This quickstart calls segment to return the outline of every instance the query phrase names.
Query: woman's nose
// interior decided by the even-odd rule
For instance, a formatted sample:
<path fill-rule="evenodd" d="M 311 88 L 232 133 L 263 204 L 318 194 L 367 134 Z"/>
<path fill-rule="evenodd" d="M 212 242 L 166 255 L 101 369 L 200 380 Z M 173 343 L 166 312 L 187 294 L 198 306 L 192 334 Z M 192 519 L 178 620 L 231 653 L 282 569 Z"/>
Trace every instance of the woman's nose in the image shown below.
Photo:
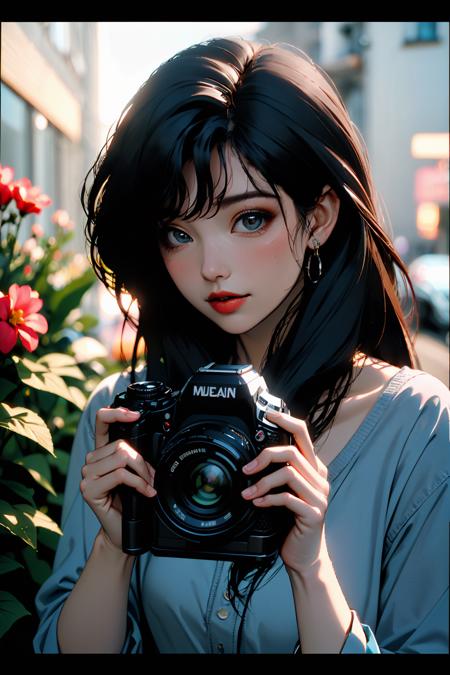
<path fill-rule="evenodd" d="M 202 269 L 202 276 L 209 281 L 213 281 L 218 277 L 228 278 L 230 275 L 230 267 L 223 247 L 222 247 L 216 243 L 211 245 L 205 245 L 203 250 Z"/>

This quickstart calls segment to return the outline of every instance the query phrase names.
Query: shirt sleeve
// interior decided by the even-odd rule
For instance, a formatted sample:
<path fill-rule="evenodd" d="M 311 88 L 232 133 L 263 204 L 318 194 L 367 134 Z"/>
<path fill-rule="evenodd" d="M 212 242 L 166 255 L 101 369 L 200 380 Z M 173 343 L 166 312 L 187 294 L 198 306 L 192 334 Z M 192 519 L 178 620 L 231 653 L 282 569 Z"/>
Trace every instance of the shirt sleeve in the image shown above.
<path fill-rule="evenodd" d="M 98 519 L 82 497 L 79 487 L 82 478 L 81 469 L 85 461 L 86 453 L 94 448 L 95 438 L 95 417 L 97 409 L 110 405 L 113 397 L 113 384 L 118 381 L 116 375 L 104 379 L 92 394 L 81 416 L 73 444 L 65 488 L 61 527 L 63 534 L 60 538 L 55 556 L 52 573 L 41 587 L 35 598 L 35 603 L 39 619 L 38 629 L 33 640 L 34 653 L 60 653 L 57 635 L 57 624 L 63 605 L 80 576 L 90 554 L 100 527 Z M 139 625 L 139 615 L 135 589 L 135 570 L 134 570 L 129 596 L 126 638 L 120 653 L 136 653 L 141 651 L 142 643 Z"/>
<path fill-rule="evenodd" d="M 352 617 L 350 626 L 340 653 L 381 653 L 375 637 L 370 627 L 365 624 L 361 624 L 357 612 L 351 608 Z M 301 650 L 300 641 L 297 641 L 293 654 L 301 654 Z M 365 636 L 364 642 L 360 637 L 362 630 Z M 361 631 L 356 630 L 360 625 Z"/>
<path fill-rule="evenodd" d="M 450 391 L 435 378 L 428 377 L 435 394 L 419 399 L 419 412 L 400 457 L 396 475 L 391 488 L 390 507 L 387 514 L 388 529 L 385 538 L 377 625 L 372 627 L 360 622 L 367 641 L 365 646 L 351 630 L 340 653 L 448 653 L 449 618 L 448 613 L 449 592 L 448 531 L 450 516 L 450 502 L 448 489 L 450 445 Z M 354 612 L 353 629 L 360 620 Z"/>
<path fill-rule="evenodd" d="M 373 626 L 363 623 L 356 611 L 352 609 L 352 622 L 340 653 L 416 653 L 449 653 L 449 625 L 448 608 L 449 598 L 448 531 L 450 516 L 450 503 L 448 486 L 450 446 L 450 391 L 435 378 L 427 375 L 427 383 L 432 385 L 414 393 L 418 407 L 418 413 L 400 455 L 396 473 L 390 489 L 391 496 L 386 517 L 387 526 L 383 553 L 378 616 Z M 300 653 L 298 642 L 294 653 Z"/>

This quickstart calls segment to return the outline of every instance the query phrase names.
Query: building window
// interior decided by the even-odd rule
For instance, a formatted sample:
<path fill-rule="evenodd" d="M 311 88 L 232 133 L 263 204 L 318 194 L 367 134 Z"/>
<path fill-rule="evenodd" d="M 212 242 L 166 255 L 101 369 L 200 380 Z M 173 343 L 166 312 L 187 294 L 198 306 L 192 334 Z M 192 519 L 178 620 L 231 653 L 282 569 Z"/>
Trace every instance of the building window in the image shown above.
<path fill-rule="evenodd" d="M 362 35 L 362 26 L 361 22 L 348 22 L 340 25 L 339 30 L 340 34 L 344 37 L 345 43 L 345 47 L 342 55 L 344 56 L 348 54 L 360 54 L 365 46 L 366 46 Z"/>
<path fill-rule="evenodd" d="M 439 41 L 437 26 L 437 22 L 406 22 L 405 27 L 404 44 L 408 45 L 411 44 L 435 42 Z"/>
<path fill-rule="evenodd" d="M 70 22 L 49 22 L 48 27 L 48 32 L 50 40 L 62 55 L 69 55 L 71 47 L 70 34 Z"/>
<path fill-rule="evenodd" d="M 32 182 L 40 187 L 42 192 L 48 195 L 53 201 L 53 205 L 49 208 L 45 209 L 38 215 L 37 219 L 47 234 L 51 234 L 54 228 L 51 222 L 51 214 L 58 208 L 60 191 L 59 181 L 60 171 L 58 170 L 59 164 L 59 158 L 57 152 L 58 147 L 57 140 L 60 135 L 59 131 L 49 123 L 45 125 L 38 124 L 39 118 L 43 117 L 34 111 L 33 117 L 32 134 L 33 176 Z"/>
<path fill-rule="evenodd" d="M 31 109 L 22 98 L 2 82 L 1 87 L 1 140 L 2 144 L 1 151 L 1 162 L 3 166 L 10 166 L 14 168 L 14 180 L 24 177 L 29 177 L 32 169 L 31 138 Z"/>
<path fill-rule="evenodd" d="M 2 82 L 1 87 L 1 139 L 2 143 L 1 162 L 2 166 L 11 166 L 14 170 L 14 181 L 26 177 L 30 179 L 33 185 L 40 187 L 42 192 L 48 195 L 55 202 L 53 206 L 32 217 L 27 218 L 28 227 L 22 227 L 19 233 L 19 240 L 21 244 L 29 234 L 29 228 L 32 222 L 38 222 L 43 226 L 45 233 L 50 234 L 54 228 L 51 222 L 51 216 L 59 203 L 61 190 L 60 181 L 60 159 L 58 151 L 58 139 L 62 134 L 47 121 L 45 117 L 34 109 L 11 89 Z"/>

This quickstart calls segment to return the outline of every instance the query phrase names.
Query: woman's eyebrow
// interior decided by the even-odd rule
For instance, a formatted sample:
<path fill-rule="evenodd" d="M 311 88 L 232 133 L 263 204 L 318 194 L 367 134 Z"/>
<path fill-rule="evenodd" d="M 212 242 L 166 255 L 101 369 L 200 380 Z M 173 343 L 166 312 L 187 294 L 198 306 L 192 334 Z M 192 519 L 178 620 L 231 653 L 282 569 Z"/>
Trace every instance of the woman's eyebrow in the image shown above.
<path fill-rule="evenodd" d="M 226 206 L 233 203 L 247 199 L 257 197 L 266 197 L 274 199 L 277 199 L 273 193 L 261 191 L 252 191 L 244 193 L 238 194 L 225 197 L 221 200 L 221 206 Z"/>

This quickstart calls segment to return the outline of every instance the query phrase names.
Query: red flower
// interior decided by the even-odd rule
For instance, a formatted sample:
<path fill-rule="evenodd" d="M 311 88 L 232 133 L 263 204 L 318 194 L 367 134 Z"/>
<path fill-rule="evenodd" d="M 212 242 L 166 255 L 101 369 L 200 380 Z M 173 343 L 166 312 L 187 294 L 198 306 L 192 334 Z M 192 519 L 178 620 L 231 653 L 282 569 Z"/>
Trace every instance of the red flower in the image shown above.
<path fill-rule="evenodd" d="M 12 193 L 17 205 L 20 214 L 23 215 L 30 213 L 40 213 L 43 208 L 51 204 L 52 200 L 46 195 L 41 193 L 40 187 L 34 186 L 28 178 L 23 178 L 14 182 L 13 185 Z"/>
<path fill-rule="evenodd" d="M 8 295 L 0 294 L 0 352 L 7 354 L 15 347 L 18 336 L 27 351 L 32 352 L 37 348 L 39 339 L 37 333 L 45 334 L 48 330 L 48 323 L 44 316 L 37 313 L 43 307 L 43 300 L 39 298 L 39 293 L 31 289 L 29 285 L 20 286 L 15 283 L 10 286 Z"/>
<path fill-rule="evenodd" d="M 0 163 L 0 206 L 7 206 L 13 197 L 12 190 L 12 182 L 14 174 L 14 170 L 10 167 L 3 167 Z"/>

